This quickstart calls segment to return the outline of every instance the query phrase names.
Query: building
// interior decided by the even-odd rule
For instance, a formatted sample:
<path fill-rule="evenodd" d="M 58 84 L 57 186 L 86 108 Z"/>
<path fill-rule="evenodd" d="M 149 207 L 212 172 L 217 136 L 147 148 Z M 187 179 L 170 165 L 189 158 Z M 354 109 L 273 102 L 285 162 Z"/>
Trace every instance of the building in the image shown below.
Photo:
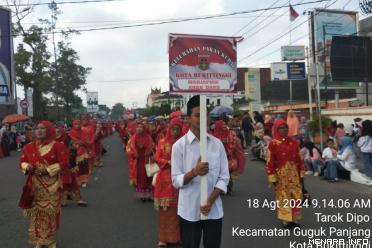
<path fill-rule="evenodd" d="M 161 88 L 154 88 L 156 89 L 151 88 L 151 92 L 147 97 L 147 106 L 150 107 L 154 106 L 154 103 L 157 98 L 161 96 L 163 96 L 163 94 L 161 92 Z"/>

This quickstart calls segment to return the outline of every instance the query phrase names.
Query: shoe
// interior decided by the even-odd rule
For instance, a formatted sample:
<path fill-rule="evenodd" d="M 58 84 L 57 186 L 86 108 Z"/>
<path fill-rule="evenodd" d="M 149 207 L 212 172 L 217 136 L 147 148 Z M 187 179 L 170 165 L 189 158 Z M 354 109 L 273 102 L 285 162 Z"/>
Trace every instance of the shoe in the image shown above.
<path fill-rule="evenodd" d="M 87 207 L 88 203 L 82 200 L 79 200 L 77 203 L 78 206 L 83 207 Z"/>
<path fill-rule="evenodd" d="M 311 171 L 307 171 L 306 170 L 305 175 L 312 175 L 314 173 Z"/>
<path fill-rule="evenodd" d="M 318 177 L 319 175 L 318 171 L 317 173 L 316 171 L 314 174 L 315 177 Z"/>
<path fill-rule="evenodd" d="M 167 244 L 163 242 L 160 242 L 159 240 L 158 247 L 167 247 Z"/>
<path fill-rule="evenodd" d="M 82 188 L 86 188 L 87 186 L 87 184 L 86 183 L 82 183 L 81 186 Z"/>
<path fill-rule="evenodd" d="M 332 178 L 327 182 L 334 183 L 339 181 L 338 178 L 334 178 L 333 180 Z"/>

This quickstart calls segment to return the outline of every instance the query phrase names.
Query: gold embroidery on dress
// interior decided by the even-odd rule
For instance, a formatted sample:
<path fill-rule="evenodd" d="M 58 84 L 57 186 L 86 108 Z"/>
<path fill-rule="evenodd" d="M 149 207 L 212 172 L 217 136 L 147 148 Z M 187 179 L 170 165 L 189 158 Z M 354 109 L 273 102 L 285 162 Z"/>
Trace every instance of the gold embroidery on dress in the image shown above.
<path fill-rule="evenodd" d="M 54 141 L 46 145 L 42 146 L 38 146 L 38 150 L 41 156 L 43 156 L 47 154 L 49 151 L 50 153 L 50 151 L 55 143 Z"/>

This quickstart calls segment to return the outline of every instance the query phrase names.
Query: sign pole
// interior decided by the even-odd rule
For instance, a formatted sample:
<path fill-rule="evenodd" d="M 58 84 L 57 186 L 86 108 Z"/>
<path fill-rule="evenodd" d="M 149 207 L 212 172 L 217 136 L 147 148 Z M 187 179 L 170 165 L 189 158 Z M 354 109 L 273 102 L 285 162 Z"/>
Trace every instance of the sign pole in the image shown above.
<path fill-rule="evenodd" d="M 204 162 L 208 162 L 207 159 L 207 112 L 206 99 L 206 95 L 201 94 L 203 95 L 200 95 L 200 149 L 201 161 Z M 208 196 L 208 194 L 207 175 L 203 175 L 205 176 L 201 176 L 201 180 L 200 189 L 201 190 L 200 199 L 201 206 L 202 206 L 206 205 Z M 201 213 L 201 220 L 206 220 L 208 216 L 206 216 Z"/>

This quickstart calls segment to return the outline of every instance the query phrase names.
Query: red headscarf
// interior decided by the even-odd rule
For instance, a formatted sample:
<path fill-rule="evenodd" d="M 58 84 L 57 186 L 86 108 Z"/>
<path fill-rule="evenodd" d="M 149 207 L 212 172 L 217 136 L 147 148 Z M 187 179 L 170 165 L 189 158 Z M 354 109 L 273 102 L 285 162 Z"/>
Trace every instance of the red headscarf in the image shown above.
<path fill-rule="evenodd" d="M 56 138 L 56 141 L 64 143 L 66 142 L 66 133 L 64 127 L 60 126 L 56 128 L 61 132 L 61 136 L 58 138 Z"/>
<path fill-rule="evenodd" d="M 173 118 L 170 122 L 168 126 L 166 137 L 165 136 L 166 141 L 173 145 L 183 134 L 182 133 L 182 128 L 183 124 L 181 120 L 178 118 Z M 173 137 L 172 132 L 172 128 L 175 126 L 179 126 L 180 130 L 178 137 Z"/>
<path fill-rule="evenodd" d="M 278 119 L 274 122 L 273 131 L 273 135 L 274 139 L 279 140 L 283 140 L 281 139 L 286 138 L 289 136 L 285 137 L 282 137 L 280 134 L 278 130 L 280 126 L 285 125 L 288 129 L 288 124 L 282 119 Z"/>
<path fill-rule="evenodd" d="M 227 128 L 225 129 L 222 128 L 225 123 L 223 120 L 218 120 L 215 124 L 215 126 L 213 134 L 216 138 L 221 139 L 219 140 L 226 139 L 228 137 L 230 132 L 229 131 Z"/>
<path fill-rule="evenodd" d="M 56 131 L 55 126 L 52 122 L 44 120 L 45 121 L 40 121 L 36 123 L 35 128 L 36 128 L 41 124 L 43 124 L 45 126 L 46 130 L 46 137 L 42 140 L 42 144 L 45 145 L 49 144 L 50 143 L 55 140 Z"/>
<path fill-rule="evenodd" d="M 79 140 L 81 139 L 81 129 L 75 129 L 74 127 L 77 125 L 81 125 L 81 120 L 77 119 L 76 119 L 74 120 L 73 120 L 72 124 L 73 126 L 71 130 L 69 131 L 69 135 L 72 139 Z"/>
<path fill-rule="evenodd" d="M 139 120 L 136 122 L 135 129 L 136 131 L 133 138 L 134 139 L 134 143 L 136 146 L 136 147 L 141 149 L 144 148 L 149 149 L 152 143 L 152 138 L 149 134 L 148 132 L 149 130 L 146 124 L 143 122 Z M 136 130 L 139 125 L 142 125 L 143 127 L 143 131 L 140 135 Z"/>

